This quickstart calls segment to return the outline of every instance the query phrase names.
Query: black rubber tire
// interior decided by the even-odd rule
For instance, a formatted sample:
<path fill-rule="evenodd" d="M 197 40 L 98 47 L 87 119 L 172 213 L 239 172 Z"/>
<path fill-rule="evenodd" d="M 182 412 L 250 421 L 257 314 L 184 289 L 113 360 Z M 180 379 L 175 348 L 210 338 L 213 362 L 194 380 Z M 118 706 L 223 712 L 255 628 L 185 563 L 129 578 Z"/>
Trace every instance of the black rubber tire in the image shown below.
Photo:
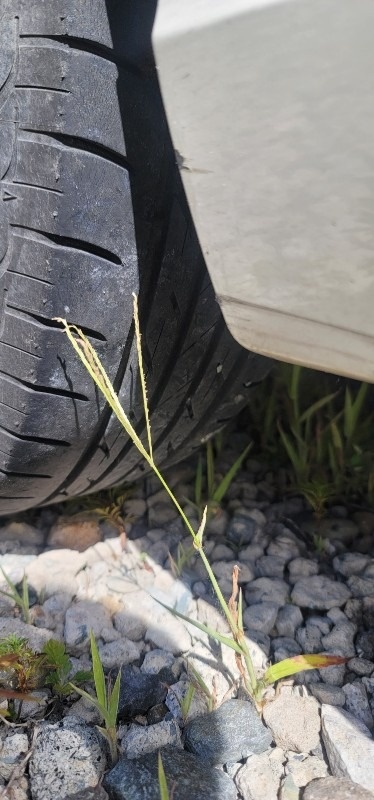
<path fill-rule="evenodd" d="M 167 127 L 150 44 L 155 2 L 134 3 L 126 0 L 86 0 L 82 6 L 81 0 L 1 0 L 0 53 L 0 514 L 7 514 L 102 488 L 141 475 L 141 460 L 101 398 L 53 317 L 64 316 L 88 333 L 139 432 L 144 428 L 137 375 L 132 318 L 132 291 L 138 292 L 155 448 L 159 463 L 172 463 L 194 451 L 203 437 L 217 429 L 246 402 L 250 384 L 259 380 L 268 369 L 268 362 L 241 349 L 227 332 L 212 290 L 183 191 Z"/>

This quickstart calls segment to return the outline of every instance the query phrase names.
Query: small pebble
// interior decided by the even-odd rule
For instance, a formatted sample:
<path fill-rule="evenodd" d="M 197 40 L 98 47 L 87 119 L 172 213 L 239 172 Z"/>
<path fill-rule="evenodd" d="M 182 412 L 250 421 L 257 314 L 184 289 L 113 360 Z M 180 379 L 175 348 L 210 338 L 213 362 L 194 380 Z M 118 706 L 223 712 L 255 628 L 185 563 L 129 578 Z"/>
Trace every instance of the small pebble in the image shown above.
<path fill-rule="evenodd" d="M 167 693 L 167 686 L 158 678 L 157 674 L 149 674 L 143 671 L 134 666 L 129 665 L 121 667 L 121 676 L 118 715 L 119 719 L 125 720 L 130 719 L 137 715 L 146 713 L 151 707 L 163 702 Z"/>
<path fill-rule="evenodd" d="M 245 598 L 248 605 L 255 603 L 266 602 L 272 602 L 280 605 L 284 605 L 288 597 L 289 591 L 288 583 L 278 578 L 271 579 L 271 578 L 266 577 L 254 579 L 245 589 Z"/>
<path fill-rule="evenodd" d="M 339 607 L 344 605 L 351 596 L 351 592 L 345 584 L 334 581 L 326 576 L 320 575 L 300 579 L 294 586 L 291 596 L 292 601 L 297 605 L 305 608 L 325 610 L 335 606 Z"/>
<path fill-rule="evenodd" d="M 308 684 L 308 688 L 316 699 L 321 703 L 337 706 L 343 706 L 346 700 L 346 697 L 342 689 L 336 686 L 321 682 L 322 683 L 315 683 L 313 682 Z"/>
<path fill-rule="evenodd" d="M 303 617 L 301 612 L 298 606 L 290 604 L 288 604 L 279 609 L 276 622 L 276 626 L 279 636 L 284 636 L 293 638 L 297 629 L 302 625 Z"/>
<path fill-rule="evenodd" d="M 239 761 L 253 753 L 260 753 L 268 749 L 272 741 L 272 736 L 262 722 L 260 717 L 250 702 L 237 700 L 229 700 L 209 714 L 204 715 L 190 722 L 185 729 L 185 747 L 206 762 L 212 764 L 222 764 Z"/>
<path fill-rule="evenodd" d="M 243 620 L 244 628 L 254 630 L 258 630 L 268 634 L 273 628 L 277 617 L 279 606 L 273 603 L 267 602 L 254 604 L 245 609 L 243 616 Z"/>

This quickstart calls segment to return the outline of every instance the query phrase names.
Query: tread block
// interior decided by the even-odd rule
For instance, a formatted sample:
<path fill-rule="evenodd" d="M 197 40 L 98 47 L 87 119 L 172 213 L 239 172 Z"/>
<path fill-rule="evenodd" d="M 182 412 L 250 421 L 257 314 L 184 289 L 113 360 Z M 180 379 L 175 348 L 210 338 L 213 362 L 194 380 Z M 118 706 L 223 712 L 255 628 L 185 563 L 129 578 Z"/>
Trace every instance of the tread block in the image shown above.
<path fill-rule="evenodd" d="M 19 120 L 21 128 L 63 133 L 80 137 L 97 142 L 125 156 L 126 152 L 122 120 L 118 102 L 117 90 L 118 72 L 116 65 L 91 53 L 77 51 L 73 49 L 62 50 L 51 43 L 51 47 L 36 48 L 24 47 L 20 49 L 20 78 L 16 83 L 23 87 L 17 89 L 17 102 L 19 106 Z"/>

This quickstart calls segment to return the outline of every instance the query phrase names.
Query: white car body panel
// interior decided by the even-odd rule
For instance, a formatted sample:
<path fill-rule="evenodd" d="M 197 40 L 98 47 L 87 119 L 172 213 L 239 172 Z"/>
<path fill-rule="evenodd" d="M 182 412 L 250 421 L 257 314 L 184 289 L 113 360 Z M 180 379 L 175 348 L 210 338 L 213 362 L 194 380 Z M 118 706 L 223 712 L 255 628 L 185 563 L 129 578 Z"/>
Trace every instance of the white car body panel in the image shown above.
<path fill-rule="evenodd" d="M 225 318 L 233 335 L 248 349 L 281 359 L 374 382 L 374 0 L 257 0 L 159 0 L 153 41 L 165 105 L 184 184 L 206 261 Z"/>

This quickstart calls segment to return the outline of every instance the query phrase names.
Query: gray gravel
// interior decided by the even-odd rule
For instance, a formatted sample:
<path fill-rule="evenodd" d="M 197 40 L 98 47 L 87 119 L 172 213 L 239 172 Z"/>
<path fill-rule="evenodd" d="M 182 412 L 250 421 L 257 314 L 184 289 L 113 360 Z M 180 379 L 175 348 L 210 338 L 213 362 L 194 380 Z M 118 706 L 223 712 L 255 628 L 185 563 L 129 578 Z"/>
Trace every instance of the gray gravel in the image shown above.
<path fill-rule="evenodd" d="M 100 722 L 97 711 L 85 700 L 72 696 L 64 707 L 65 719 L 41 721 L 46 709 L 56 713 L 45 690 L 42 704 L 25 704 L 22 717 L 29 722 L 19 729 L 0 727 L 0 788 L 12 780 L 12 800 L 107 800 L 159 799 L 157 780 L 157 750 L 161 748 L 170 787 L 176 782 L 174 799 L 189 798 L 248 800 L 327 800 L 349 790 L 353 800 L 361 800 L 374 790 L 374 552 L 367 538 L 373 515 L 361 511 L 351 520 L 349 510 L 338 506 L 318 525 L 299 497 L 277 500 L 271 474 L 250 460 L 231 486 L 224 512 L 209 521 L 204 544 L 225 596 L 230 596 L 232 566 L 238 563 L 243 594 L 244 629 L 257 673 L 262 674 L 269 657 L 273 662 L 306 652 L 325 652 L 345 656 L 347 664 L 301 673 L 267 694 L 262 721 L 243 691 L 234 652 L 171 615 L 163 606 L 167 605 L 226 634 L 227 630 L 201 563 L 193 550 L 177 579 L 169 565 L 191 549 L 191 542 L 166 497 L 152 478 L 137 486 L 125 506 L 133 521 L 126 524 L 127 542 L 109 522 L 77 526 L 51 508 L 34 513 L 29 520 L 0 524 L 0 563 L 12 580 L 20 581 L 25 570 L 31 590 L 31 624 L 25 624 L 11 602 L 0 594 L 0 637 L 12 632 L 26 637 L 37 650 L 50 638 L 64 640 L 75 670 L 89 668 L 89 632 L 93 629 L 105 669 L 113 680 L 119 668 L 122 674 L 118 740 L 120 763 L 100 782 L 108 765 L 106 744 L 94 725 Z M 173 470 L 173 482 L 182 497 L 193 499 L 193 473 L 188 465 Z M 79 539 L 82 552 L 62 547 L 64 531 L 70 542 Z M 323 553 L 313 548 L 313 535 L 326 536 Z M 192 519 L 196 514 L 194 506 L 185 502 Z M 183 706 L 192 687 L 194 692 L 187 707 Z M 210 701 L 201 687 L 201 678 L 210 694 Z M 216 708 L 208 714 L 208 701 Z"/>

